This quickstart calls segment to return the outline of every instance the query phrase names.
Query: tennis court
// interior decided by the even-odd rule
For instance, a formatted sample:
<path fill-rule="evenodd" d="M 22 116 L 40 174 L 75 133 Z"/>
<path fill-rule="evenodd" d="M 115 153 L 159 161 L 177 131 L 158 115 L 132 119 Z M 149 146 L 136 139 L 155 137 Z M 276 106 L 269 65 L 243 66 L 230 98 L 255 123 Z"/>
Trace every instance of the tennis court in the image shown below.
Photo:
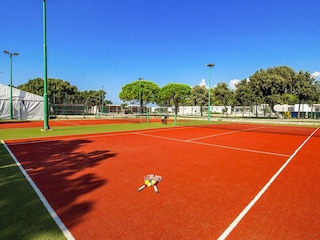
<path fill-rule="evenodd" d="M 318 128 L 306 127 L 273 126 L 254 124 L 222 124 L 220 125 L 192 126 L 71 136 L 55 138 L 35 139 L 27 141 L 6 141 L 7 145 L 40 190 L 66 227 L 75 239 L 232 239 L 320 239 L 320 211 L 318 206 L 320 193 L 319 179 L 320 173 L 320 132 Z M 162 175 L 163 179 L 157 186 L 160 192 L 156 194 L 152 187 L 148 187 L 139 192 L 137 190 L 143 183 L 143 177 L 148 174 Z"/>

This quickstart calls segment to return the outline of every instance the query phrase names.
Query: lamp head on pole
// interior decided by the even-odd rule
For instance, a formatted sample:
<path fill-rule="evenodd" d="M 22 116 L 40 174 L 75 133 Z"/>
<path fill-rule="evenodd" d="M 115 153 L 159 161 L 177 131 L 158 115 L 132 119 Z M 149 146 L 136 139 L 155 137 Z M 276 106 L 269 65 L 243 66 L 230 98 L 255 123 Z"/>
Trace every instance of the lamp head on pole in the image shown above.
<path fill-rule="evenodd" d="M 11 56 L 17 56 L 20 54 L 16 52 L 12 53 L 7 50 L 4 50 L 5 55 L 6 54 L 9 54 Z"/>
<path fill-rule="evenodd" d="M 209 63 L 205 65 L 208 66 L 210 68 L 215 66 L 216 65 L 212 63 Z"/>

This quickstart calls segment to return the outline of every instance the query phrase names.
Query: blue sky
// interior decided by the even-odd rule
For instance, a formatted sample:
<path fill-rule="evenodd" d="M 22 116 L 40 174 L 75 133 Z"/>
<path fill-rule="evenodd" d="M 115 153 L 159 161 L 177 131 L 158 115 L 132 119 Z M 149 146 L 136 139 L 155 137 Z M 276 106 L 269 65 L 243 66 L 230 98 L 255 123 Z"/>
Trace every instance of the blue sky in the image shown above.
<path fill-rule="evenodd" d="M 293 1 L 285 0 L 165 0 L 158 1 L 128 0 L 79 0 L 75 1 L 57 0 L 46 0 L 47 14 L 48 77 L 62 79 L 77 87 L 80 91 L 104 89 L 107 93 L 107 98 L 115 103 L 121 103 L 118 96 L 122 86 L 141 77 L 156 83 L 161 87 L 169 83 L 184 83 L 193 86 L 198 85 L 204 78 L 208 84 L 209 70 L 206 64 L 210 62 L 216 63 L 212 70 L 211 87 L 220 82 L 230 82 L 247 78 L 258 70 L 276 66 L 285 65 L 297 70 L 308 71 L 318 76 L 320 71 L 320 2 L 316 0 Z M 37 77 L 43 78 L 43 57 L 42 0 L 1 0 L 0 27 L 1 31 L 0 40 L 0 83 L 9 84 L 10 78 L 10 59 L 3 51 L 19 52 L 19 56 L 13 58 L 13 85 L 17 86 Z"/>

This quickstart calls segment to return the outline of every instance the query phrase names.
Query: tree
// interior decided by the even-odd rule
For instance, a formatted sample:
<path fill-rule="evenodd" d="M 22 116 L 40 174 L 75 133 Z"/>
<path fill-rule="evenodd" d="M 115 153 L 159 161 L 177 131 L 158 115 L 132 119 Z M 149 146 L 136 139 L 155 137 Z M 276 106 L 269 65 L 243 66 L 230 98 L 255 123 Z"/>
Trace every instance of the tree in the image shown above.
<path fill-rule="evenodd" d="M 233 94 L 232 90 L 229 89 L 227 84 L 224 82 L 220 82 L 222 83 L 218 83 L 216 87 L 213 88 L 213 94 L 215 98 L 215 104 L 219 105 L 223 105 L 225 109 L 225 111 L 228 115 L 228 111 L 227 107 L 228 105 L 233 103 Z"/>
<path fill-rule="evenodd" d="M 313 104 L 315 103 L 319 103 L 320 99 L 320 82 L 315 80 L 312 86 L 312 100 L 308 102 L 311 104 L 311 112 L 313 112 Z M 315 116 L 310 116 L 313 117 Z"/>
<path fill-rule="evenodd" d="M 85 90 L 87 91 L 80 92 L 78 95 L 79 100 L 83 103 L 84 103 L 86 107 L 88 107 L 97 106 L 102 104 L 102 99 L 106 98 L 105 97 L 106 92 L 102 90 L 97 91 L 95 90 Z M 105 102 L 107 101 L 103 101 L 103 104 L 107 103 Z"/>
<path fill-rule="evenodd" d="M 60 104 L 68 102 L 71 103 L 75 103 L 76 99 L 75 97 L 78 92 L 78 91 L 77 87 L 71 85 L 69 82 L 58 79 L 50 78 L 48 78 L 48 91 L 49 102 L 53 103 L 54 104 Z M 44 88 L 44 83 L 43 79 L 39 78 L 35 78 L 37 79 L 32 79 L 30 80 L 25 84 L 18 86 L 18 88 L 24 91 L 30 92 L 38 95 L 43 96 Z"/>
<path fill-rule="evenodd" d="M 44 90 L 44 83 L 43 79 L 39 78 L 35 78 L 37 79 L 33 79 L 29 80 L 26 84 L 23 84 L 16 87 L 19 89 L 28 92 L 38 95 L 43 96 Z"/>
<path fill-rule="evenodd" d="M 311 103 L 314 101 L 315 95 L 314 96 L 315 88 L 314 83 L 315 79 L 313 78 L 309 72 L 307 72 L 299 71 L 294 82 L 293 86 L 293 90 L 296 95 L 299 102 L 298 111 L 298 116 L 296 117 L 300 118 L 300 108 L 301 104 L 307 103 Z"/>
<path fill-rule="evenodd" d="M 245 79 L 236 84 L 236 88 L 234 93 L 234 97 L 237 104 L 240 104 L 243 108 L 243 115 L 245 106 L 252 106 L 252 104 L 255 100 L 252 92 L 249 86 L 248 81 L 249 80 Z"/>
<path fill-rule="evenodd" d="M 146 80 L 137 80 L 133 82 L 128 84 L 127 84 L 122 87 L 122 91 L 119 94 L 119 98 L 123 101 L 137 101 L 141 110 L 148 103 L 155 103 L 157 100 L 158 95 L 160 88 L 156 83 Z"/>
<path fill-rule="evenodd" d="M 49 102 L 53 104 L 71 104 L 82 103 L 87 104 L 90 98 L 91 106 L 98 105 L 102 102 L 101 98 L 104 99 L 107 92 L 101 90 L 97 91 L 96 90 L 92 90 L 81 92 L 79 92 L 76 86 L 73 86 L 68 82 L 60 79 L 48 78 L 48 92 Z M 39 95 L 43 97 L 44 85 L 44 81 L 40 78 L 30 80 L 25 84 L 18 86 L 19 89 L 25 91 Z"/>
<path fill-rule="evenodd" d="M 257 99 L 261 100 L 270 106 L 271 111 L 279 117 L 277 118 L 281 118 L 281 115 L 275 111 L 274 106 L 277 104 L 281 104 L 284 102 L 284 98 L 285 94 L 290 93 L 293 88 L 293 84 L 295 77 L 296 73 L 290 68 L 285 66 L 279 66 L 281 67 L 276 67 L 265 70 L 261 69 L 261 70 L 255 72 L 250 78 L 248 84 L 251 90 L 254 94 Z"/>
<path fill-rule="evenodd" d="M 194 86 L 191 90 L 190 99 L 189 97 L 190 104 L 196 106 L 200 106 L 201 117 L 202 115 L 203 117 L 203 106 L 206 106 L 208 103 L 208 90 L 205 86 L 201 86 L 197 85 L 198 86 Z"/>
<path fill-rule="evenodd" d="M 314 97 L 313 99 L 314 103 L 319 103 L 320 99 L 320 81 L 315 81 L 313 85 L 314 91 Z"/>
<path fill-rule="evenodd" d="M 174 105 L 175 109 L 175 114 L 177 114 L 178 110 L 179 104 L 183 103 L 189 98 L 191 91 L 191 87 L 185 84 L 171 83 L 172 84 L 168 84 L 161 88 L 159 94 L 158 103 L 166 103 L 166 105 Z"/>
<path fill-rule="evenodd" d="M 298 99 L 297 95 L 293 93 L 287 93 L 283 95 L 283 103 L 290 104 L 288 105 L 293 105 L 299 102 Z"/>

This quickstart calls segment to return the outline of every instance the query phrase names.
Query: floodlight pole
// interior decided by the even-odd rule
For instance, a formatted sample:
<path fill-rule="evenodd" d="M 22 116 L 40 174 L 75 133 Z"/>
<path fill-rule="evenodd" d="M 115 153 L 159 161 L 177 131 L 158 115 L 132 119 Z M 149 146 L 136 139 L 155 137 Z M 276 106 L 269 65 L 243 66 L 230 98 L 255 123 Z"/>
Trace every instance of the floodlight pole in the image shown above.
<path fill-rule="evenodd" d="M 44 92 L 43 96 L 44 100 L 44 123 L 43 130 L 46 131 L 50 129 L 49 125 L 49 121 L 48 116 L 49 118 L 48 109 L 48 102 L 47 83 L 47 43 L 46 24 L 46 0 L 43 0 L 43 43 L 44 65 Z"/>
<path fill-rule="evenodd" d="M 215 64 L 211 63 L 207 63 L 209 64 L 205 64 L 209 67 L 209 79 L 208 94 L 208 121 L 209 123 L 211 119 L 210 118 L 211 114 L 210 103 L 211 105 L 210 100 L 211 102 L 210 95 L 210 91 L 211 75 L 211 70 L 213 66 L 214 68 Z"/>
<path fill-rule="evenodd" d="M 12 56 L 17 56 L 20 54 L 16 52 L 12 53 L 7 50 L 4 50 L 4 53 L 9 55 L 10 57 L 10 118 L 12 121 L 13 117 L 13 98 L 12 94 L 13 96 L 12 89 Z"/>
<path fill-rule="evenodd" d="M 104 86 L 102 85 L 101 100 L 101 105 L 102 103 L 101 110 L 101 116 L 103 116 L 104 106 Z"/>
<path fill-rule="evenodd" d="M 138 77 L 139 83 L 139 116 L 141 119 L 141 80 L 142 80 L 144 79 L 140 77 L 139 79 Z"/>

